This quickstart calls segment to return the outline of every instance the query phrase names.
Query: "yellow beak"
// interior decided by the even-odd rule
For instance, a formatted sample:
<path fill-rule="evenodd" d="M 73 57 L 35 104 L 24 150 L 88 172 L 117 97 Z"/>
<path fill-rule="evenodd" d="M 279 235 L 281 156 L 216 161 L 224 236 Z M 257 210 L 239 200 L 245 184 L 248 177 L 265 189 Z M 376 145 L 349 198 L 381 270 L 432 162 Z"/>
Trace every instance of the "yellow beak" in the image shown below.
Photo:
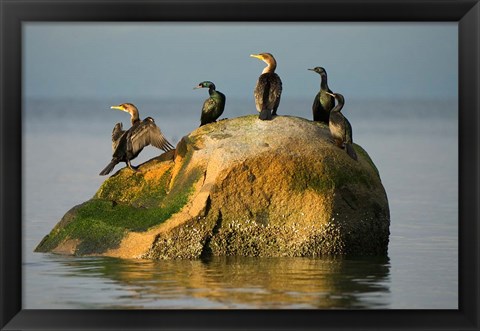
<path fill-rule="evenodd" d="M 116 106 L 112 106 L 109 108 L 114 109 L 125 111 L 125 108 L 120 105 Z"/>
<path fill-rule="evenodd" d="M 253 57 L 258 59 L 263 60 L 262 56 L 257 54 L 251 54 L 250 57 Z"/>

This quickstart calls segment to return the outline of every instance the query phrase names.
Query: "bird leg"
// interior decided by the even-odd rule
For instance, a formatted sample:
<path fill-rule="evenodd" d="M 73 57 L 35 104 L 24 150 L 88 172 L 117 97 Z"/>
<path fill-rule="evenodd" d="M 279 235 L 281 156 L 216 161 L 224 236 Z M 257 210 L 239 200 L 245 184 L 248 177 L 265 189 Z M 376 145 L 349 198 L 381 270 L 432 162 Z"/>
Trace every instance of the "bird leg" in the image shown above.
<path fill-rule="evenodd" d="M 137 167 L 132 166 L 130 162 L 131 161 L 127 159 L 126 164 L 127 162 L 127 165 L 131 170 L 135 172 L 137 171 Z"/>

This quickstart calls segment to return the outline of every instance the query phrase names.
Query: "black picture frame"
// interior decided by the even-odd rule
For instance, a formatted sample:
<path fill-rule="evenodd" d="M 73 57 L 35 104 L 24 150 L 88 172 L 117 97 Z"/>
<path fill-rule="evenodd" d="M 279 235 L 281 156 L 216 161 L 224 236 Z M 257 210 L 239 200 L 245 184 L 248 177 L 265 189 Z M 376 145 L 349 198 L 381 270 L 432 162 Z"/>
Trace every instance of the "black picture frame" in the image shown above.
<path fill-rule="evenodd" d="M 239 330 L 376 329 L 479 330 L 479 299 L 479 139 L 480 5 L 477 0 L 366 1 L 246 0 L 223 1 L 219 0 L 143 0 L 103 1 L 85 0 L 0 0 L 1 25 L 0 164 L 0 239 L 0 326 L 2 330 L 63 330 L 73 329 L 102 330 L 107 329 L 138 330 Z M 22 96 L 22 44 L 22 22 L 29 21 L 278 21 L 449 21 L 458 22 L 459 36 L 459 270 L 459 310 L 290 310 L 286 311 L 268 310 L 129 310 L 22 310 L 21 302 L 22 220 L 21 122 Z"/>

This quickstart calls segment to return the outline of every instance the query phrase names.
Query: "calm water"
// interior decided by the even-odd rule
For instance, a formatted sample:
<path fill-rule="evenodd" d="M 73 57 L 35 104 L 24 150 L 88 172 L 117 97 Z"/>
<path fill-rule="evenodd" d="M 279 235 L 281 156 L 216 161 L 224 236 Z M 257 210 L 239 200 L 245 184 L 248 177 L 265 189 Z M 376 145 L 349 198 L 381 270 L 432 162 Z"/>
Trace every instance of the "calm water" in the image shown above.
<path fill-rule="evenodd" d="M 352 123 L 355 141 L 364 147 L 378 166 L 389 200 L 391 215 L 391 232 L 388 258 L 375 259 L 243 258 L 217 258 L 206 261 L 145 261 L 87 257 L 83 258 L 34 253 L 33 249 L 71 207 L 92 197 L 103 180 L 98 174 L 109 161 L 111 153 L 110 136 L 114 123 L 121 121 L 128 123 L 128 114 L 110 110 L 109 106 L 126 100 L 26 100 L 24 109 L 23 134 L 23 223 L 24 237 L 23 270 L 23 309 L 69 308 L 76 309 L 132 308 L 136 309 L 179 308 L 281 308 L 454 309 L 458 308 L 458 137 L 457 101 L 428 101 L 348 100 L 344 111 Z M 203 97 L 193 100 L 135 100 L 143 118 L 152 115 L 173 144 L 197 127 Z M 311 100 L 294 101 L 283 99 L 279 112 L 310 118 Z M 254 113 L 253 100 L 227 100 L 226 118 Z M 136 165 L 158 154 L 150 146 L 132 163 Z"/>

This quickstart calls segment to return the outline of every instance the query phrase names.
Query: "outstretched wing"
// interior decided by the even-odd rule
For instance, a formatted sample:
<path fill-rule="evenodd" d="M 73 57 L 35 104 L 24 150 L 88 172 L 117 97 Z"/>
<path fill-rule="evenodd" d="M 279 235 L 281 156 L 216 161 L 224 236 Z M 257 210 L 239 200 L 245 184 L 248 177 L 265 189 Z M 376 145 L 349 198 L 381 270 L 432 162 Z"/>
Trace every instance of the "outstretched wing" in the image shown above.
<path fill-rule="evenodd" d="M 164 136 L 159 127 L 157 126 L 153 123 L 151 123 L 152 127 L 150 131 L 150 143 L 154 146 L 165 151 L 173 150 L 174 146 L 170 143 L 167 140 Z"/>
<path fill-rule="evenodd" d="M 121 123 L 117 123 L 114 127 L 112 133 L 112 151 L 114 152 L 119 144 L 120 138 L 125 132 L 124 130 L 123 132 L 123 124 Z"/>
<path fill-rule="evenodd" d="M 145 146 L 152 145 L 162 150 L 167 151 L 174 149 L 174 148 L 166 139 L 163 135 L 159 127 L 155 124 L 151 118 L 147 118 L 136 127 L 131 129 L 130 136 L 128 140 L 131 150 L 134 155 L 141 151 Z"/>

